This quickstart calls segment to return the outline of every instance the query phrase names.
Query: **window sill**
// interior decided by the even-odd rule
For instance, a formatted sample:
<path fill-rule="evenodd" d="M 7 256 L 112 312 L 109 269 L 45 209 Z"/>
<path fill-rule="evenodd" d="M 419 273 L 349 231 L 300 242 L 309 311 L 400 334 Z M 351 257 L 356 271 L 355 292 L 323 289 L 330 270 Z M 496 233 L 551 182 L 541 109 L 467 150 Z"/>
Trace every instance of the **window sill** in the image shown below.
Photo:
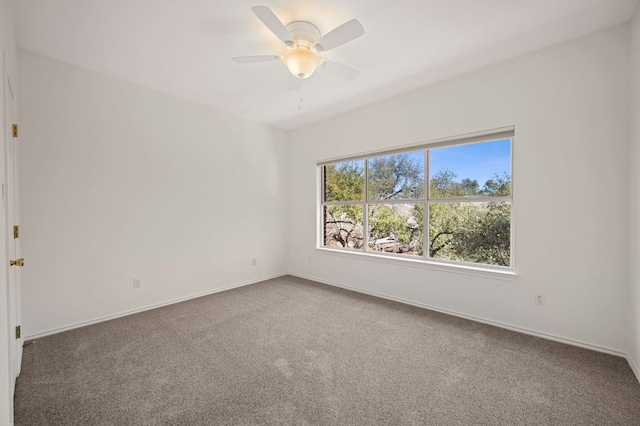
<path fill-rule="evenodd" d="M 375 253 L 367 253 L 345 249 L 320 247 L 316 247 L 316 251 L 324 255 L 340 256 L 352 258 L 358 258 L 362 260 L 400 265 L 460 274 L 486 278 L 490 278 L 511 281 L 515 281 L 519 274 L 512 270 L 495 269 L 487 267 L 465 265 L 423 260 L 424 259 L 406 258 Z"/>

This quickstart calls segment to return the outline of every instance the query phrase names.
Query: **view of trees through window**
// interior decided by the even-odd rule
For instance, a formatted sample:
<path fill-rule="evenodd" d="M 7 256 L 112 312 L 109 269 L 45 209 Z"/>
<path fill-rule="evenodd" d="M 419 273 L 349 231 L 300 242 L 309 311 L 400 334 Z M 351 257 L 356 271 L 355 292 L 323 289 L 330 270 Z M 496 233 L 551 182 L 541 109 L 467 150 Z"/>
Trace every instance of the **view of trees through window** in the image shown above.
<path fill-rule="evenodd" d="M 407 256 L 431 258 L 509 267 L 511 263 L 511 138 L 440 147 L 329 164 L 323 167 L 323 246 L 399 254 Z"/>

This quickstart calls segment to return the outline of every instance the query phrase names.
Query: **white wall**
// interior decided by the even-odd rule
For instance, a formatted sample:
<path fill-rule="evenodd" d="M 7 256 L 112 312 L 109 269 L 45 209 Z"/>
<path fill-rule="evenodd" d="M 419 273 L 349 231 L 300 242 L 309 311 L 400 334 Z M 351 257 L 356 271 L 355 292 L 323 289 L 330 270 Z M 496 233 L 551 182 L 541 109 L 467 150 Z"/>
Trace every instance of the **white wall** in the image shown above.
<path fill-rule="evenodd" d="M 284 232 L 287 213 L 287 134 L 261 124 L 223 114 L 201 106 L 23 51 L 19 55 L 22 122 L 20 175 L 22 192 L 22 248 L 26 263 L 23 273 L 23 330 L 27 337 L 192 295 L 271 277 L 284 272 Z M 133 277 L 140 277 L 142 288 L 133 289 Z M 257 266 L 252 266 L 251 258 L 257 258 Z"/>
<path fill-rule="evenodd" d="M 631 272 L 630 284 L 631 288 L 630 297 L 630 322 L 629 326 L 630 336 L 630 360 L 634 367 L 636 374 L 640 381 L 640 169 L 640 43 L 640 7 L 638 7 L 631 24 L 631 84 L 632 88 L 631 111 L 631 141 L 632 151 L 630 158 L 631 205 L 630 224 L 631 249 L 629 257 Z"/>
<path fill-rule="evenodd" d="M 0 260 L 0 279 L 2 283 L 2 291 L 0 291 L 0 424 L 12 424 L 13 416 L 13 376 L 10 363 L 10 346 L 9 341 L 15 337 L 9 332 L 8 313 L 8 294 L 7 265 L 5 261 L 7 257 L 6 239 L 7 235 L 6 208 L 3 202 L 0 212 Z M 2 125 L 0 126 L 2 145 L 0 149 L 0 179 L 5 183 L 4 165 L 5 167 L 4 138 L 8 133 L 8 128 L 12 123 L 8 122 L 5 109 L 5 89 L 4 74 L 7 73 L 13 84 L 14 96 L 17 102 L 17 49 L 13 23 L 13 2 L 9 0 L 0 0 L 0 60 L 3 60 L 4 64 L 0 63 L 0 67 L 4 66 L 4 71 L 0 68 L 0 120 Z"/>
<path fill-rule="evenodd" d="M 629 25 L 622 25 L 353 111 L 292 131 L 289 143 L 290 236 L 289 266 L 292 273 L 470 316 L 583 343 L 622 354 L 627 349 L 628 241 L 626 225 L 629 217 L 628 182 Z M 510 125 L 515 125 L 514 166 L 515 265 L 519 275 L 515 282 L 380 262 L 373 258 L 339 256 L 316 250 L 316 161 Z M 535 292 L 546 294 L 546 307 L 534 306 Z"/>

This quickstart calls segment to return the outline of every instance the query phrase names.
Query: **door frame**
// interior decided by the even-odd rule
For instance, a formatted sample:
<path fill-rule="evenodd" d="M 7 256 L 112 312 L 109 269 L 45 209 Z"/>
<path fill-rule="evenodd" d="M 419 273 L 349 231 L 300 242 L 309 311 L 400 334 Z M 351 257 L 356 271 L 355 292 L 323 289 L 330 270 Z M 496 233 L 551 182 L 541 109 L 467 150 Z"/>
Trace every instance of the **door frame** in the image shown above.
<path fill-rule="evenodd" d="M 13 230 L 15 225 L 19 225 L 18 204 L 17 164 L 18 136 L 13 136 L 13 124 L 17 123 L 15 97 L 9 73 L 7 73 L 5 81 L 6 113 L 7 126 L 9 131 L 5 140 L 5 163 L 4 200 L 6 219 L 6 233 L 7 255 L 10 261 L 20 258 L 20 250 L 19 239 L 15 237 Z M 20 298 L 21 266 L 9 266 L 7 275 L 8 293 L 9 327 L 11 356 L 10 361 L 12 365 L 11 370 L 13 381 L 13 388 L 21 369 L 22 349 L 22 337 L 17 338 L 17 327 L 21 325 L 21 302 Z"/>
<path fill-rule="evenodd" d="M 2 48 L 2 82 L 0 86 L 2 93 L 2 101 L 0 119 L 3 123 L 2 130 L 3 149 L 0 149 L 0 184 L 1 191 L 0 196 L 2 204 L 0 211 L 0 242 L 4 240 L 4 244 L 0 244 L 0 276 L 4 283 L 4 291 L 0 290 L 0 424 L 13 424 L 14 417 L 13 402 L 15 388 L 16 372 L 20 370 L 14 366 L 13 358 L 14 348 L 22 348 L 21 339 L 15 339 L 15 331 L 11 325 L 11 317 L 13 313 L 18 314 L 17 308 L 20 303 L 16 297 L 12 300 L 9 282 L 10 268 L 9 238 L 13 238 L 13 233 L 9 233 L 9 226 L 13 229 L 13 225 L 9 225 L 7 215 L 8 210 L 7 183 L 8 174 L 7 169 L 8 160 L 7 155 L 7 149 L 13 141 L 12 128 L 16 114 L 16 105 L 15 98 L 9 94 L 10 84 L 7 50 Z M 14 118 L 9 116 L 9 101 L 13 100 L 12 109 Z"/>

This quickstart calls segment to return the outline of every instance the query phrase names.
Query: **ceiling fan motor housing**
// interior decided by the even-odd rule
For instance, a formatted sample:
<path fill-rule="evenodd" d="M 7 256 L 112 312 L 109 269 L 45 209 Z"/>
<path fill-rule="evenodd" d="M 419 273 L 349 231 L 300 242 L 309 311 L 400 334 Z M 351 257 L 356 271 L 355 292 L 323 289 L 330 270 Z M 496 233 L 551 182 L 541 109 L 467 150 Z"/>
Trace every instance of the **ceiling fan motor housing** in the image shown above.
<path fill-rule="evenodd" d="M 297 45 L 304 46 L 312 48 L 315 44 L 320 38 L 320 32 L 318 28 L 314 25 L 309 22 L 305 21 L 294 21 L 285 26 L 293 38 Z"/>

